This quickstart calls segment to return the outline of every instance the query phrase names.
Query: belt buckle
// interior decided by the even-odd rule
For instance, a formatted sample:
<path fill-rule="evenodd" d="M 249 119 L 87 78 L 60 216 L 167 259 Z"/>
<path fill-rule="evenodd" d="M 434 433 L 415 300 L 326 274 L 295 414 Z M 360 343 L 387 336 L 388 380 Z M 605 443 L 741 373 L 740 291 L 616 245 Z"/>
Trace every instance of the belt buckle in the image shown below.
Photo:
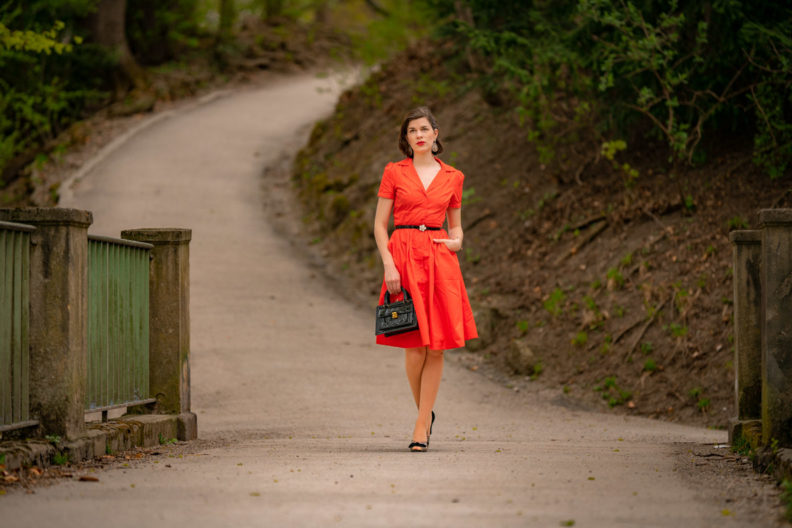
<path fill-rule="evenodd" d="M 427 227 L 423 224 L 422 224 L 417 228 L 422 232 L 426 231 Z"/>

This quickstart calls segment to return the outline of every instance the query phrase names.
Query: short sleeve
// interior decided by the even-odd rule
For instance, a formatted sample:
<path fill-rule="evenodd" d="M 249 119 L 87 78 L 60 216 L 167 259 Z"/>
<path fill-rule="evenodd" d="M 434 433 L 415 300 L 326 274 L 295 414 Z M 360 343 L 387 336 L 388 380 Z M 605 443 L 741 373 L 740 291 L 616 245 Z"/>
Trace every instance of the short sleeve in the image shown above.
<path fill-rule="evenodd" d="M 378 197 L 389 199 L 395 199 L 395 185 L 393 171 L 393 164 L 389 163 L 385 167 L 379 188 Z"/>
<path fill-rule="evenodd" d="M 458 171 L 457 176 L 458 181 L 455 184 L 453 192 L 449 204 L 448 208 L 460 208 L 462 204 L 462 200 L 463 184 L 464 177 L 463 173 L 459 172 Z"/>

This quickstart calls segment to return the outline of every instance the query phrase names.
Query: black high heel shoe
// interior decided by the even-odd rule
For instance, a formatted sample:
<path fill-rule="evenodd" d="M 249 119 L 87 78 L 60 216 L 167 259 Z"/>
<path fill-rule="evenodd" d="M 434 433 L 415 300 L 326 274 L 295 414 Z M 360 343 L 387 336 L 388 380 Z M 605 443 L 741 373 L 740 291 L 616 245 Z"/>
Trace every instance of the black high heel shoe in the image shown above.
<path fill-rule="evenodd" d="M 428 448 L 428 444 L 429 440 L 427 436 L 427 442 L 426 444 L 417 442 L 412 442 L 408 447 L 408 449 L 412 452 L 426 452 Z"/>
<path fill-rule="evenodd" d="M 427 434 L 427 438 L 426 443 L 412 442 L 408 447 L 409 450 L 413 452 L 427 452 L 430 442 L 430 437 L 432 433 L 433 425 L 435 418 L 435 414 L 432 410 L 432 419 L 429 432 Z"/>

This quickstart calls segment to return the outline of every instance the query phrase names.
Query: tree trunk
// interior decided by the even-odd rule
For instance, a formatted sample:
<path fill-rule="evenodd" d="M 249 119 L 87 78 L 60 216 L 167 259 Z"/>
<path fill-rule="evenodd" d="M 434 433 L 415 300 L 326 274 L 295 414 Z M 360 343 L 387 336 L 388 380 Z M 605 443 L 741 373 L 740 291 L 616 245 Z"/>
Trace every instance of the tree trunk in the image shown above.
<path fill-rule="evenodd" d="M 471 6 L 460 0 L 455 0 L 454 4 L 455 12 L 457 18 L 471 27 L 475 27 L 475 23 Z M 466 51 L 466 58 L 471 71 L 475 72 L 479 72 L 483 71 L 482 64 L 474 50 L 469 46 Z"/>
<path fill-rule="evenodd" d="M 283 12 L 283 0 L 265 0 L 265 20 L 270 20 L 277 17 L 281 16 Z"/>
<path fill-rule="evenodd" d="M 92 34 L 95 42 L 111 50 L 118 60 L 119 68 L 125 80 L 129 82 L 137 89 L 144 89 L 147 84 L 144 70 L 140 67 L 131 53 L 127 42 L 125 18 L 126 6 L 126 0 L 100 0 L 95 14 L 92 18 Z M 121 85 L 123 84 L 122 79 L 116 78 L 116 92 L 123 91 Z"/>
<path fill-rule="evenodd" d="M 234 0 L 220 0 L 219 15 L 218 42 L 227 42 L 231 39 L 236 15 Z"/>
<path fill-rule="evenodd" d="M 315 23 L 321 27 L 326 27 L 329 23 L 329 8 L 327 0 L 318 0 L 314 2 L 315 8 Z"/>

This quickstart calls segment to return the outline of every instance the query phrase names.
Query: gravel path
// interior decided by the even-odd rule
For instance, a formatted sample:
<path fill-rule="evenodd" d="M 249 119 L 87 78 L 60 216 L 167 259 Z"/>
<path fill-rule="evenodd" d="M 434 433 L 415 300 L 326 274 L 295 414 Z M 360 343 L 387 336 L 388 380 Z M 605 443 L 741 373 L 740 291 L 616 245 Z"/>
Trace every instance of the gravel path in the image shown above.
<path fill-rule="evenodd" d="M 434 527 L 539 526 L 616 527 L 773 526 L 777 509 L 766 484 L 742 484 L 748 477 L 714 473 L 703 482 L 690 475 L 683 452 L 727 441 L 725 432 L 570 409 L 554 402 L 542 390 L 514 393 L 449 360 L 440 394 L 430 452 L 418 455 L 407 450 L 414 412 L 399 350 L 374 346 L 372 314 L 336 298 L 322 273 L 308 265 L 297 250 L 268 223 L 262 200 L 262 169 L 303 144 L 313 122 L 331 112 L 339 89 L 330 81 L 299 75 L 232 92 L 149 123 L 96 160 L 65 193 L 61 205 L 94 211 L 93 233 L 116 236 L 124 227 L 191 227 L 192 400 L 201 439 L 165 461 L 151 459 L 99 472 L 99 483 L 70 481 L 37 489 L 33 496 L 14 491 L 0 498 L 1 526 L 82 526 L 97 523 L 119 526 L 333 526 L 395 526 Z M 740 490 L 760 490 L 758 499 L 744 498 Z"/>

